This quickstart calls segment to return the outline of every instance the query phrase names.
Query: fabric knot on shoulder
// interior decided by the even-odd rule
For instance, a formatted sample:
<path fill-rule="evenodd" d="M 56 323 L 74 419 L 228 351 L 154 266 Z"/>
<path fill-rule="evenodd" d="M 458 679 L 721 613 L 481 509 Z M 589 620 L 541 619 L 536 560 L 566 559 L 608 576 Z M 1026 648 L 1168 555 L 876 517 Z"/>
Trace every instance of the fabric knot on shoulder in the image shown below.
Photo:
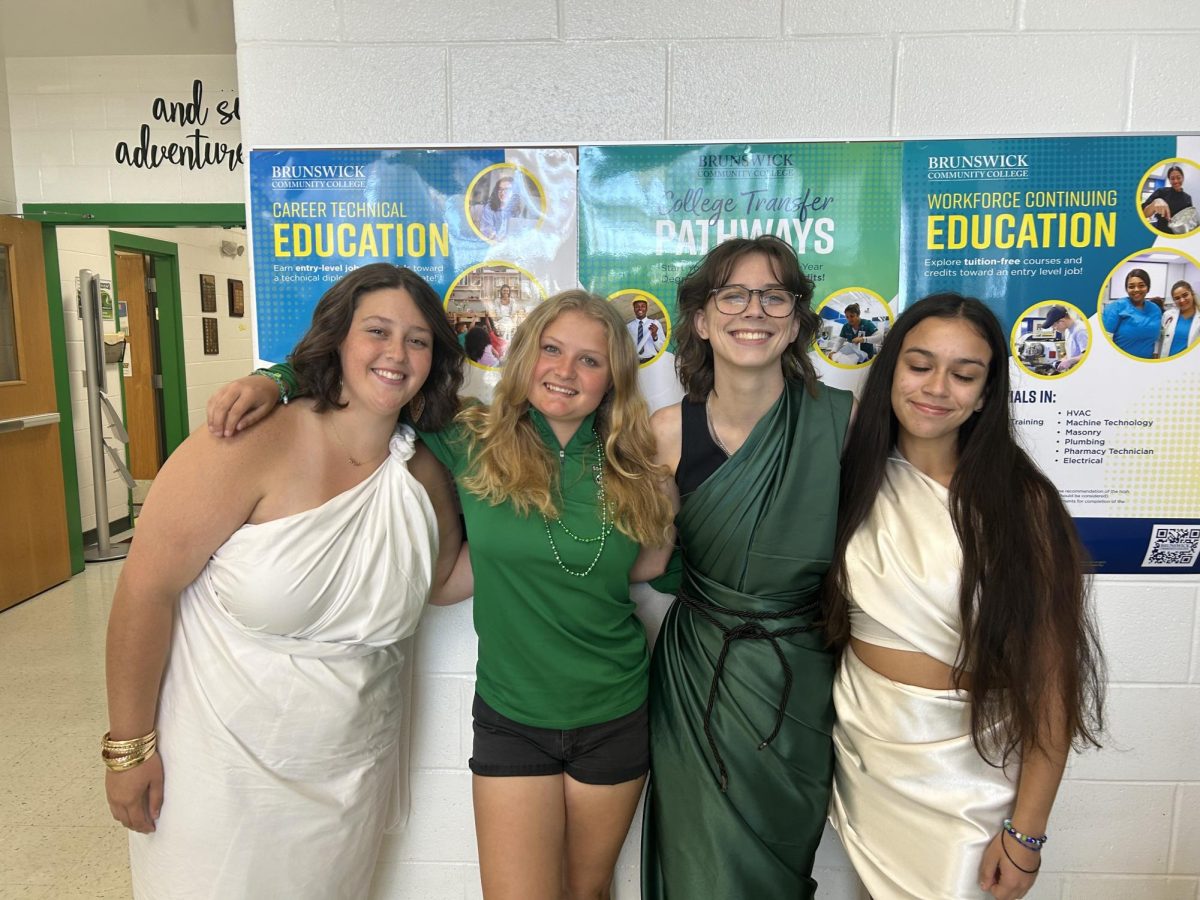
<path fill-rule="evenodd" d="M 412 458 L 415 453 L 417 434 L 411 426 L 400 423 L 390 439 L 389 449 L 391 456 L 401 461 L 407 461 Z"/>

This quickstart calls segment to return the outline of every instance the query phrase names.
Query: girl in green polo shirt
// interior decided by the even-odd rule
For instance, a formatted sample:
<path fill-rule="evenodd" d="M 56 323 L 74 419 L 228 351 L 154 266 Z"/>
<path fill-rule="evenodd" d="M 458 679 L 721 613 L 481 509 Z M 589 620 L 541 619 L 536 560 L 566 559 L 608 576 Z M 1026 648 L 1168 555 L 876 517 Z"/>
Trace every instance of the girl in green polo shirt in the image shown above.
<path fill-rule="evenodd" d="M 645 634 L 629 595 L 630 580 L 644 580 L 662 571 L 668 556 L 673 510 L 661 487 L 646 406 L 637 388 L 638 360 L 621 318 L 608 302 L 583 291 L 567 291 L 538 306 L 515 333 L 491 406 L 468 406 L 448 429 L 421 437 L 455 476 L 471 542 L 469 551 L 475 586 L 474 619 L 479 638 L 472 768 L 475 819 L 485 897 L 558 898 L 565 877 L 573 896 L 604 896 L 648 769 L 647 696 L 648 651 Z M 639 548 L 639 540 L 661 546 L 660 550 Z"/>

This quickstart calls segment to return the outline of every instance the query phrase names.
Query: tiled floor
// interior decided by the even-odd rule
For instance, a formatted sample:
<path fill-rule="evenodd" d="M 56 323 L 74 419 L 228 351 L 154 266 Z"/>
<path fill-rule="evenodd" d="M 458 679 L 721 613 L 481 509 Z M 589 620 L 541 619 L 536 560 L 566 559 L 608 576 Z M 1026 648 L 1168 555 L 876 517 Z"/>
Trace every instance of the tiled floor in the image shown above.
<path fill-rule="evenodd" d="M 0 900 L 105 900 L 130 897 L 125 831 L 110 818 L 103 791 L 103 770 L 98 751 L 100 738 L 106 728 L 104 673 L 104 632 L 113 591 L 121 562 L 89 564 L 82 575 L 0 614 L 0 718 L 3 750 L 0 754 Z"/>

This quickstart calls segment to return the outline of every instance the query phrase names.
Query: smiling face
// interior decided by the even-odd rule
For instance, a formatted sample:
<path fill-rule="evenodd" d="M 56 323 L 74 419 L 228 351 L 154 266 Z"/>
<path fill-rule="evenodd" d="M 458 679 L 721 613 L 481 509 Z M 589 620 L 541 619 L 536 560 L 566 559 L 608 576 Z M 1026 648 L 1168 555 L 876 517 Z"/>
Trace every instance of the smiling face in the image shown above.
<path fill-rule="evenodd" d="M 399 288 L 385 288 L 364 294 L 359 298 L 348 332 L 339 347 L 342 381 L 341 401 L 349 403 L 351 408 L 362 408 L 393 416 L 418 393 L 429 374 L 433 359 L 433 333 L 417 305 L 406 290 Z"/>
<path fill-rule="evenodd" d="M 632 308 L 636 318 L 639 319 L 643 319 L 646 317 L 648 309 L 648 302 L 640 300 L 635 300 L 632 304 Z"/>
<path fill-rule="evenodd" d="M 569 310 L 560 314 L 545 327 L 541 335 L 538 356 L 534 366 L 528 396 L 530 404 L 544 415 L 561 444 L 566 445 L 584 419 L 598 408 L 611 384 L 608 331 L 603 323 L 575 310 Z"/>
<path fill-rule="evenodd" d="M 1176 191 L 1181 191 L 1183 187 L 1184 177 L 1181 169 L 1173 168 L 1168 174 L 1167 179 L 1172 189 Z"/>
<path fill-rule="evenodd" d="M 1126 291 L 1128 296 L 1135 306 L 1141 306 L 1144 302 L 1149 289 L 1147 282 L 1137 275 L 1131 275 L 1127 277 L 1125 284 Z"/>
<path fill-rule="evenodd" d="M 1188 285 L 1180 285 L 1172 291 L 1172 296 L 1181 316 L 1185 318 L 1191 317 L 1195 311 L 1195 296 L 1193 291 Z"/>
<path fill-rule="evenodd" d="M 898 445 L 908 458 L 926 450 L 955 453 L 958 432 L 963 423 L 983 407 L 983 395 L 992 354 L 988 344 L 974 327 L 963 319 L 931 316 L 912 328 L 904 338 L 892 383 L 891 404 L 899 424 Z"/>
<path fill-rule="evenodd" d="M 742 368 L 763 368 L 778 367 L 785 348 L 797 337 L 799 326 L 794 314 L 778 318 L 765 315 L 761 306 L 761 294 L 754 293 L 744 311 L 733 315 L 720 312 L 712 296 L 696 314 L 695 329 L 697 335 L 711 344 L 715 369 L 728 365 Z M 761 253 L 748 253 L 736 262 L 725 283 L 737 284 L 756 291 L 772 288 L 784 288 L 768 257 Z"/>

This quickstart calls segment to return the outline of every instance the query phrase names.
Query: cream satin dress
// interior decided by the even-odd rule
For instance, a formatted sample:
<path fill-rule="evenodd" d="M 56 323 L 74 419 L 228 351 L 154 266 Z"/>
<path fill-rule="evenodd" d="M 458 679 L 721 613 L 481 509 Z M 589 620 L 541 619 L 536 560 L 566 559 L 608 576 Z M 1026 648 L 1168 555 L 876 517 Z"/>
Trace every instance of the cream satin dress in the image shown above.
<path fill-rule="evenodd" d="M 365 481 L 316 508 L 235 532 L 181 596 L 156 719 L 164 772 L 164 803 L 155 834 L 130 834 L 132 882 L 136 898 L 247 898 L 361 898 L 367 895 L 385 824 L 400 814 L 401 767 L 407 756 L 404 638 L 414 633 L 426 601 L 437 549 L 436 520 L 427 494 L 407 469 L 416 436 L 406 428 L 392 439 L 389 457 Z"/>
<path fill-rule="evenodd" d="M 874 900 L 957 900 L 989 896 L 980 891 L 978 870 L 984 850 L 1010 814 L 1015 794 L 1016 765 L 1006 771 L 990 766 L 977 754 L 970 733 L 971 698 L 966 691 L 929 689 L 897 683 L 871 670 L 847 647 L 832 693 L 838 718 L 834 730 L 836 769 L 829 815 L 858 874 Z M 870 644 L 921 652 L 953 667 L 961 644 L 959 604 L 961 550 L 948 509 L 948 490 L 896 455 L 889 460 L 877 503 L 846 549 L 852 599 L 851 633 Z"/>

